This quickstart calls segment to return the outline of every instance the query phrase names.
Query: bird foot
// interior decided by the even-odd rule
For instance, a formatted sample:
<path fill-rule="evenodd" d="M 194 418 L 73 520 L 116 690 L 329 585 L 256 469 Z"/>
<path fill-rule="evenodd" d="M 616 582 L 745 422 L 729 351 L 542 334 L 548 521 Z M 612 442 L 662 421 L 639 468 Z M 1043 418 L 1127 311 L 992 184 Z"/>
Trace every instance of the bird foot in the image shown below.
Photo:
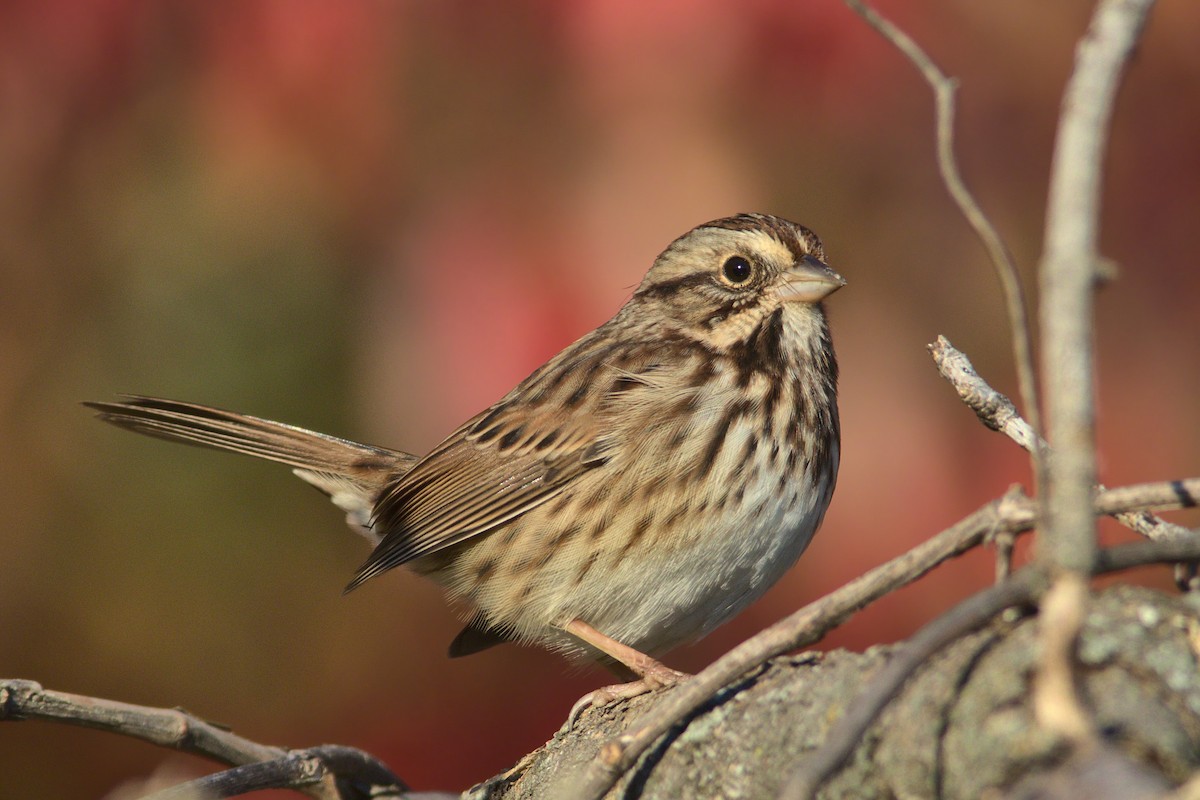
<path fill-rule="evenodd" d="M 630 682 L 601 687 L 581 697 L 572 707 L 566 725 L 566 730 L 571 730 L 582 712 L 590 708 L 601 708 L 622 700 L 630 699 L 662 688 L 666 688 L 693 676 L 687 673 L 675 670 L 655 661 L 641 678 Z"/>
<path fill-rule="evenodd" d="M 631 698 L 662 688 L 669 687 L 691 676 L 668 667 L 650 656 L 611 638 L 580 619 L 575 619 L 563 626 L 564 630 L 608 656 L 638 678 L 632 682 L 607 686 L 590 692 L 573 705 L 565 729 L 570 730 L 583 710 L 592 707 L 603 707 L 617 701 Z"/>

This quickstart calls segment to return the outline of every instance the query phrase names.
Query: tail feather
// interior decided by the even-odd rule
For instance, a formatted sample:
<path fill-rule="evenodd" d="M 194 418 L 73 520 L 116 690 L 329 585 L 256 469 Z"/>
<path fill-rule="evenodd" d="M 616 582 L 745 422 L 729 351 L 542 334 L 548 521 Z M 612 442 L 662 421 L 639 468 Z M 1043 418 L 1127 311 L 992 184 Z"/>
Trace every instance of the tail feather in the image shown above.
<path fill-rule="evenodd" d="M 206 406 L 145 396 L 127 395 L 121 402 L 85 402 L 84 405 L 98 412 L 99 418 L 112 424 L 150 436 L 259 457 L 299 468 L 348 475 L 364 470 L 405 465 L 415 461 L 415 457 L 405 453 L 351 441 L 286 424 Z"/>
<path fill-rule="evenodd" d="M 326 494 L 347 513 L 349 523 L 369 538 L 376 538 L 369 529 L 370 515 L 375 501 L 388 483 L 408 471 L 417 460 L 415 456 L 399 451 L 363 444 L 273 421 L 202 405 L 135 395 L 125 395 L 118 402 L 84 402 L 104 421 L 148 436 L 257 457 L 289 465 L 297 475 Z"/>

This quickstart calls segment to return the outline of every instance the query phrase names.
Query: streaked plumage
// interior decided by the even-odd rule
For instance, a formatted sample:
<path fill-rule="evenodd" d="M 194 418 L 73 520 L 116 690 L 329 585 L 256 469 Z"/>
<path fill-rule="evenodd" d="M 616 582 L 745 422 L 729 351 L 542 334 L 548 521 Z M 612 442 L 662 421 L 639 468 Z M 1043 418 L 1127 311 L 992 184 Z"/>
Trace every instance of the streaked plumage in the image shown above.
<path fill-rule="evenodd" d="M 561 628 L 575 619 L 643 653 L 657 654 L 706 634 L 757 598 L 797 560 L 819 525 L 833 491 L 839 456 L 836 362 L 821 300 L 844 282 L 826 266 L 818 237 L 804 227 L 767 215 L 741 215 L 704 224 L 677 239 L 660 255 L 633 296 L 610 321 L 579 339 L 493 405 L 461 426 L 423 458 L 205 407 L 137 396 L 118 403 L 89 403 L 105 420 L 147 434 L 278 460 L 324 491 L 377 546 L 348 588 L 403 563 L 434 580 L 475 610 L 469 625 L 450 648 L 459 656 L 511 638 L 594 658 L 600 655 Z"/>

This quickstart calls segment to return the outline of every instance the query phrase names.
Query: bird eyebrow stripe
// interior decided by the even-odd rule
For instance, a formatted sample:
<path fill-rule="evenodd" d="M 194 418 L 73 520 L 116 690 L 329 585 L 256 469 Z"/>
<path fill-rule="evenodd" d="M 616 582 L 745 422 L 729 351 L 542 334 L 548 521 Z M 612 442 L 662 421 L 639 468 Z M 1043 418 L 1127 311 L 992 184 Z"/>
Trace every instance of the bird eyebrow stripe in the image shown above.
<path fill-rule="evenodd" d="M 661 297 L 671 295 L 683 289 L 700 285 L 711 281 L 711 276 L 705 273 L 692 274 L 650 285 L 644 288 L 641 293 L 644 295 Z"/>

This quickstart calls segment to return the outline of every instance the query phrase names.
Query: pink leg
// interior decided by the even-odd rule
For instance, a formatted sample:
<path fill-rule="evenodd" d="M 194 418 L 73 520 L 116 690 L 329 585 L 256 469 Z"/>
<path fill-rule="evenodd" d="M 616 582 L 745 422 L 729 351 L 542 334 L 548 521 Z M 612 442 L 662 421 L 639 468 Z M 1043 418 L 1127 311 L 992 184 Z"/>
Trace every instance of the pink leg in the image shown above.
<path fill-rule="evenodd" d="M 572 726 L 579 713 L 586 708 L 604 706 L 617 700 L 631 698 L 664 687 L 670 686 L 691 676 L 668 667 L 650 656 L 611 638 L 579 619 L 575 619 L 562 628 L 589 645 L 609 656 L 635 674 L 639 679 L 627 683 L 605 686 L 586 695 L 574 704 L 568 719 L 568 727 Z"/>

